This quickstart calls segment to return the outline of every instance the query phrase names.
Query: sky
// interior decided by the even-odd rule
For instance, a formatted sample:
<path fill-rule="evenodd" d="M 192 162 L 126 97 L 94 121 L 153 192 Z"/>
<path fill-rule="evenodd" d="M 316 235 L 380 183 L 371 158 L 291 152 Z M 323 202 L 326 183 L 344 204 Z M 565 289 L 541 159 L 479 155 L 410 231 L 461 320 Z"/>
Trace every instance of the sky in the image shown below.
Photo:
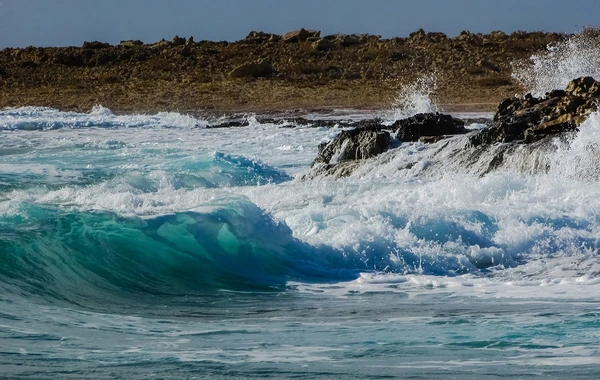
<path fill-rule="evenodd" d="M 600 26 L 600 0 L 340 0 L 0 0 L 0 48 L 35 46 L 79 46 L 85 41 L 96 40 L 115 44 L 122 40 L 139 39 L 149 44 L 163 38 L 170 39 L 175 35 L 193 36 L 195 40 L 235 41 L 243 38 L 252 30 L 281 34 L 301 27 L 321 30 L 323 35 L 336 33 L 357 34 L 366 33 L 380 35 L 385 38 L 403 37 L 420 28 L 430 31 L 443 32 L 453 37 L 463 30 L 485 33 L 499 29 L 509 32 L 516 30 L 574 32 L 585 26 Z"/>

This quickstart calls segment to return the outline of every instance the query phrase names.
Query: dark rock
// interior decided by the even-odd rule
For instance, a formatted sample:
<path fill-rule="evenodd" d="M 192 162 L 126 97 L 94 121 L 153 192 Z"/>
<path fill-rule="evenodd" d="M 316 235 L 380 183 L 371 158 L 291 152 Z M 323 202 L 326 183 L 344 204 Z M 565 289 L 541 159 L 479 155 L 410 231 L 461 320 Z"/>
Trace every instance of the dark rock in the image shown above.
<path fill-rule="evenodd" d="M 108 43 L 103 43 L 98 41 L 94 41 L 90 42 L 87 41 L 83 43 L 82 48 L 83 49 L 102 49 L 111 47 L 112 46 Z"/>
<path fill-rule="evenodd" d="M 336 40 L 341 46 L 346 47 L 359 44 L 361 41 L 360 42 L 360 37 L 355 35 L 337 35 Z"/>
<path fill-rule="evenodd" d="M 578 126 L 586 120 L 589 115 L 597 109 L 597 104 L 600 99 L 600 83 L 589 77 L 581 77 L 570 82 L 565 90 L 554 90 L 548 93 L 542 98 L 537 98 L 528 93 L 523 98 L 515 97 L 509 98 L 501 102 L 494 117 L 493 125 L 470 137 L 472 145 L 490 144 L 498 142 L 510 142 L 515 141 L 529 143 L 536 141 L 550 135 L 577 130 Z"/>
<path fill-rule="evenodd" d="M 389 132 L 381 130 L 381 126 L 375 123 L 374 125 L 340 132 L 332 141 L 320 145 L 318 155 L 313 163 L 313 167 L 317 164 L 335 165 L 343 162 L 367 159 L 378 155 L 388 150 L 391 143 L 391 137 Z"/>
<path fill-rule="evenodd" d="M 226 128 L 241 127 L 245 127 L 249 126 L 249 121 L 245 120 L 231 120 L 223 122 L 216 124 L 211 124 L 206 126 L 206 128 L 210 129 L 219 128 Z"/>
<path fill-rule="evenodd" d="M 468 133 L 468 131 L 464 126 L 464 122 L 449 115 L 437 113 L 427 113 L 423 114 L 418 114 L 409 118 L 396 121 L 391 127 L 397 134 L 400 141 L 408 142 L 413 141 L 418 141 L 423 137 L 442 136 Z M 440 140 L 424 139 L 422 141 L 430 142 Z"/>
<path fill-rule="evenodd" d="M 312 37 L 320 38 L 320 31 L 311 30 L 307 30 L 303 28 L 302 29 L 286 33 L 282 36 L 282 40 L 289 43 L 300 42 L 305 41 Z"/>
<path fill-rule="evenodd" d="M 78 67 L 84 66 L 83 58 L 81 54 L 77 54 L 73 52 L 60 52 L 55 55 L 53 60 L 55 63 L 67 66 Z"/>
<path fill-rule="evenodd" d="M 171 43 L 174 46 L 182 46 L 186 43 L 186 39 L 177 35 L 173 38 L 173 39 Z"/>
<path fill-rule="evenodd" d="M 431 32 L 427 33 L 426 37 L 429 42 L 433 42 L 436 43 L 441 42 L 447 39 L 447 35 L 441 32 Z"/>
<path fill-rule="evenodd" d="M 229 75 L 235 78 L 250 77 L 258 78 L 256 77 L 265 77 L 271 75 L 273 72 L 273 68 L 271 63 L 267 61 L 258 61 L 244 64 L 234 69 Z"/>
<path fill-rule="evenodd" d="M 427 34 L 426 33 L 422 28 L 418 30 L 409 34 L 409 39 L 412 40 L 422 40 L 426 39 Z"/>

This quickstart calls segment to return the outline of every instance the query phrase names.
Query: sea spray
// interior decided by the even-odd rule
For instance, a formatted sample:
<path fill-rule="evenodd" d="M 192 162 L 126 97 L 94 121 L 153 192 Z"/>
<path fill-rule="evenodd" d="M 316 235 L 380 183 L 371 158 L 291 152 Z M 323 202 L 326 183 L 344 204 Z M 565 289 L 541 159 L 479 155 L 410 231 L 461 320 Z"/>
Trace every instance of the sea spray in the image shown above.
<path fill-rule="evenodd" d="M 591 76 L 598 80 L 600 76 L 600 33 L 599 29 L 587 28 L 562 42 L 547 47 L 545 52 L 531 56 L 530 61 L 513 63 L 513 79 L 524 87 L 525 91 L 531 93 L 537 97 L 543 96 L 547 92 L 557 89 L 564 89 L 571 80 L 583 76 Z"/>
<path fill-rule="evenodd" d="M 427 113 L 440 111 L 433 98 L 433 96 L 437 88 L 437 77 L 434 72 L 430 74 L 422 76 L 402 88 L 398 93 L 392 105 L 391 109 L 383 113 L 382 118 L 385 122 L 392 123 L 395 121 L 413 116 L 419 113 Z"/>

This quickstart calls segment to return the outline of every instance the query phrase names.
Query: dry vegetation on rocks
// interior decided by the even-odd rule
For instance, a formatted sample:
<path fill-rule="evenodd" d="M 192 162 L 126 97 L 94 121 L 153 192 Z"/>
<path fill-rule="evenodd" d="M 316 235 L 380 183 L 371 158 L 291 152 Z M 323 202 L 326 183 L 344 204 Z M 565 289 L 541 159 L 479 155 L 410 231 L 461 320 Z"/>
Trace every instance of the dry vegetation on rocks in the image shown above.
<path fill-rule="evenodd" d="M 435 73 L 438 79 L 437 99 L 442 104 L 469 104 L 471 108 L 493 109 L 500 100 L 521 91 L 511 79 L 511 62 L 525 60 L 548 45 L 566 39 L 566 34 L 517 32 L 509 35 L 497 31 L 486 35 L 465 32 L 452 39 L 441 33 L 426 33 L 420 30 L 405 38 L 384 39 L 371 35 L 339 35 L 321 36 L 318 31 L 300 30 L 282 36 L 260 32 L 252 32 L 244 39 L 235 43 L 202 41 L 177 37 L 152 44 L 144 44 L 140 41 L 124 41 L 115 46 L 99 42 L 86 42 L 81 47 L 5 49 L 0 52 L 0 107 L 33 105 L 86 111 L 98 103 L 120 112 L 137 111 L 263 110 L 338 107 L 372 108 L 390 105 L 401 86 L 421 76 Z"/>

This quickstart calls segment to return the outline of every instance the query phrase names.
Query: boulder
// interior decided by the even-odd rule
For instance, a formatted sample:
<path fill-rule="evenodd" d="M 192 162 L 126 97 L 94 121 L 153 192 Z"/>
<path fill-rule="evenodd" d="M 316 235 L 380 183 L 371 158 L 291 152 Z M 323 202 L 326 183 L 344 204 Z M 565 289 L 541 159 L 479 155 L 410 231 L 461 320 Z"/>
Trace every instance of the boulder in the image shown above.
<path fill-rule="evenodd" d="M 307 30 L 303 28 L 302 29 L 286 33 L 282 36 L 282 40 L 285 42 L 291 43 L 305 41 L 312 37 L 320 38 L 320 31 L 311 30 Z"/>
<path fill-rule="evenodd" d="M 319 152 L 317 157 L 313 163 L 313 167 L 317 164 L 334 165 L 345 162 L 367 159 L 378 155 L 388 150 L 391 143 L 391 137 L 389 132 L 381 130 L 381 126 L 375 123 L 374 125 L 343 131 L 332 140 L 319 146 Z"/>
<path fill-rule="evenodd" d="M 421 113 L 409 118 L 396 121 L 390 128 L 396 132 L 399 140 L 405 142 L 421 141 L 426 142 L 434 142 L 439 141 L 439 138 L 433 139 L 430 137 L 441 137 L 449 135 L 463 134 L 469 132 L 464 126 L 464 121 L 455 118 L 450 115 L 438 113 Z"/>
<path fill-rule="evenodd" d="M 97 41 L 93 41 L 89 42 L 90 41 L 85 41 L 82 46 L 82 49 L 102 49 L 111 47 L 112 46 L 108 43 L 105 43 Z"/>
<path fill-rule="evenodd" d="M 274 34 L 268 33 L 263 32 L 251 31 L 243 41 L 244 43 L 253 44 L 260 44 L 264 42 L 276 42 L 279 40 L 280 36 Z"/>
<path fill-rule="evenodd" d="M 523 97 L 514 97 L 506 99 L 500 104 L 494 117 L 493 125 L 470 137 L 472 145 L 490 144 L 498 142 L 510 142 L 514 141 L 528 143 L 536 141 L 550 135 L 577 130 L 578 126 L 586 120 L 591 113 L 595 111 L 600 100 L 600 83 L 590 77 L 581 77 L 570 82 L 565 90 L 555 90 L 548 93 L 543 97 L 538 98 L 528 94 Z"/>
<path fill-rule="evenodd" d="M 261 60 L 263 61 L 252 62 L 243 64 L 239 66 L 229 73 L 233 78 L 252 77 L 256 78 L 259 77 L 265 77 L 271 75 L 273 72 L 273 68 L 271 63 L 267 61 Z"/>

